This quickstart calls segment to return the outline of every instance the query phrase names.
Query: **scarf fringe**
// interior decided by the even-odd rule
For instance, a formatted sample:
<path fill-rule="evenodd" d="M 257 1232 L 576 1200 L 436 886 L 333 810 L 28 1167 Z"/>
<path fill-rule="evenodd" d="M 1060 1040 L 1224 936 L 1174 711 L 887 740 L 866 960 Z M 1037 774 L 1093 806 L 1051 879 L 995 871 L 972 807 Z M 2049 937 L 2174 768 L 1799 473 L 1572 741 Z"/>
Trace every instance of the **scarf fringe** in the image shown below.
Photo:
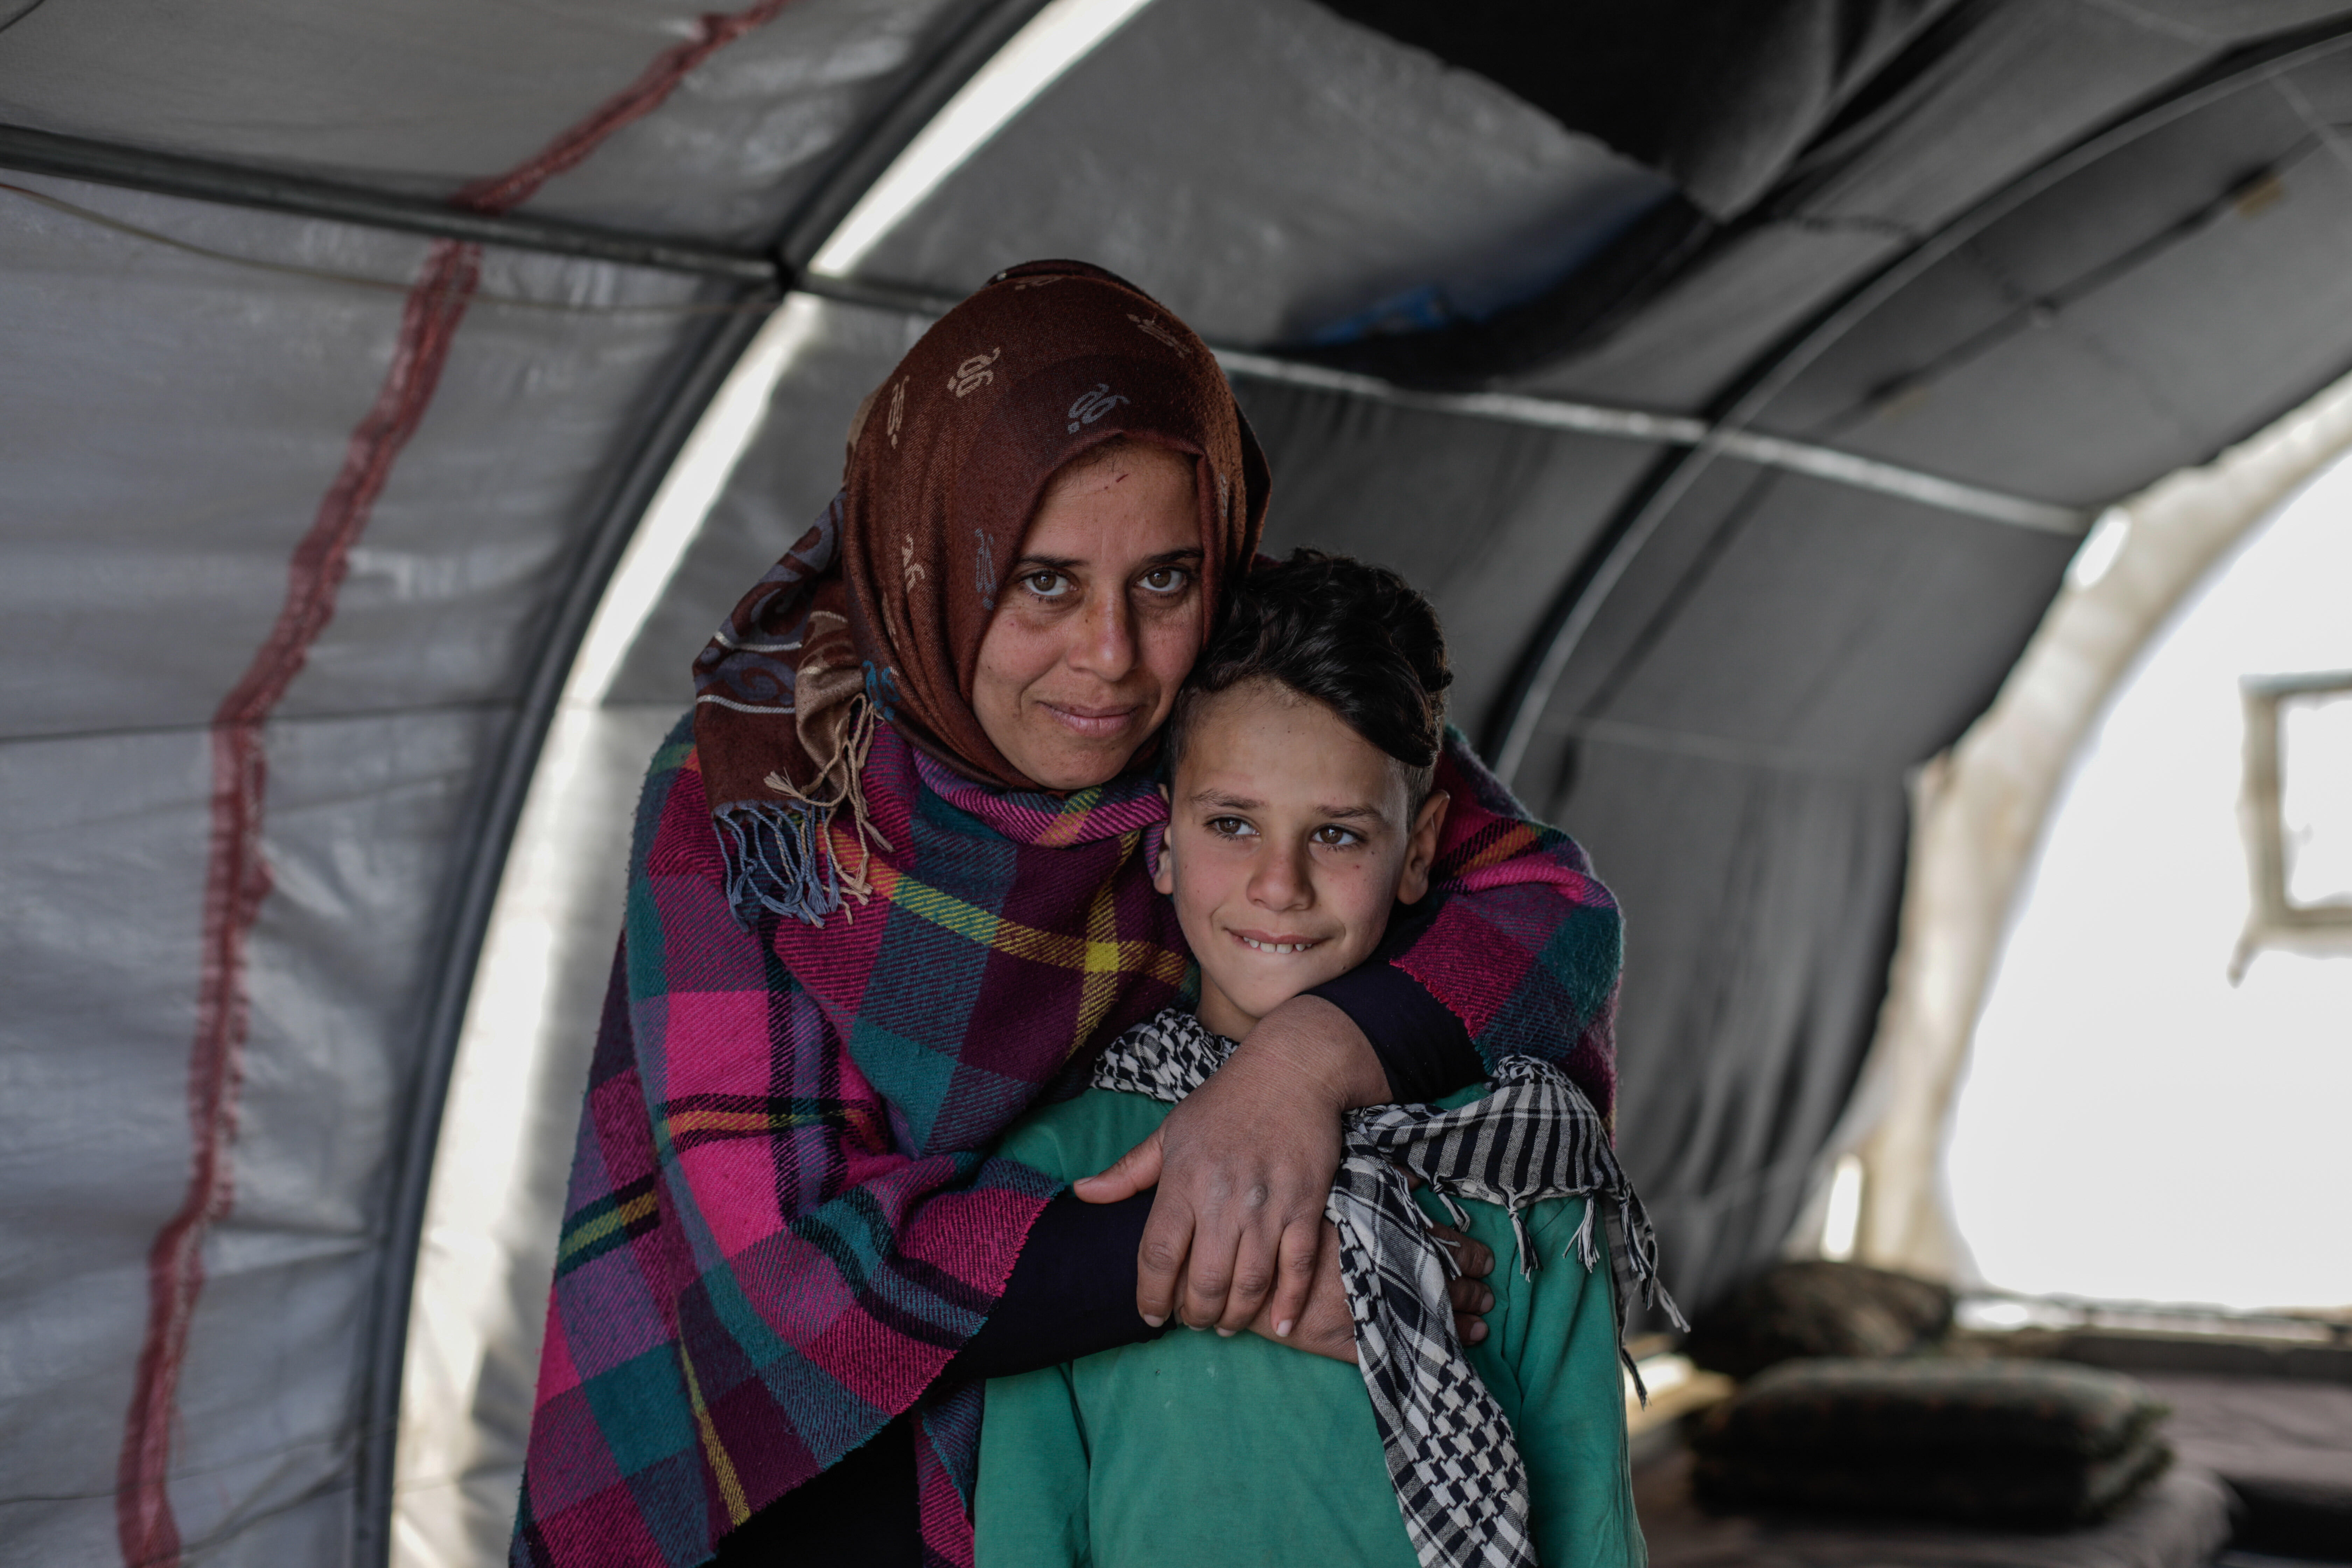
<path fill-rule="evenodd" d="M 893 847 L 873 825 L 865 794 L 863 773 L 878 720 L 873 704 L 862 695 L 851 699 L 851 714 L 845 740 L 805 790 L 780 773 L 770 773 L 762 782 L 786 800 L 733 802 L 716 807 L 729 904 L 745 927 L 755 926 L 764 911 L 820 926 L 835 910 L 854 923 L 854 911 L 845 909 L 845 898 L 865 905 L 874 892 L 868 878 L 876 847 L 888 853 Z M 855 870 L 845 865 L 832 831 L 844 805 L 848 808 L 859 858 Z"/>

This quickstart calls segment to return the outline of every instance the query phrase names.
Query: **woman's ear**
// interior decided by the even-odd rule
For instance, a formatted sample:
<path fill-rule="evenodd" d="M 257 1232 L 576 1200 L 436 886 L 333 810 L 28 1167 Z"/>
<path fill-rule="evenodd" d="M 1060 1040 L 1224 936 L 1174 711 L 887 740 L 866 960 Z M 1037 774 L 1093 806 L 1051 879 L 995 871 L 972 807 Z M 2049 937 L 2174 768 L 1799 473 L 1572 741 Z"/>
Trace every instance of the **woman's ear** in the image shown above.
<path fill-rule="evenodd" d="M 1435 857 L 1440 836 L 1451 798 L 1445 791 L 1433 790 L 1418 812 L 1408 839 L 1407 851 L 1396 895 L 1398 901 L 1415 904 L 1426 894 L 1430 884 L 1430 870 Z"/>

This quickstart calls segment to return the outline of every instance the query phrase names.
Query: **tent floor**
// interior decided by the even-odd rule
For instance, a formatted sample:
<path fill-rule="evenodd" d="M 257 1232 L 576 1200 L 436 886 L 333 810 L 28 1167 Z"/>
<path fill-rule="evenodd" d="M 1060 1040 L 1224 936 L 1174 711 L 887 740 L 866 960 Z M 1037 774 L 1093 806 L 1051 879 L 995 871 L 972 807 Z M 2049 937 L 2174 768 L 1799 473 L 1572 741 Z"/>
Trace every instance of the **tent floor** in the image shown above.
<path fill-rule="evenodd" d="M 2352 1563 L 2352 1384 L 2320 1380 L 2142 1372 L 2139 1375 L 2174 1409 L 2165 1429 L 2179 1458 L 2167 1476 L 2115 1520 L 2095 1528 L 2062 1532 L 2002 1532 L 1891 1521 L 1709 1515 L 1691 1501 L 1687 1478 L 1689 1456 L 1667 1429 L 1636 1448 L 1635 1495 L 1654 1568 L 2283 1568 L 2284 1564 Z"/>
<path fill-rule="evenodd" d="M 2208 1468 L 2223 1478 L 2241 1502 L 2233 1544 L 2242 1551 L 2338 1563 L 2352 1562 L 2352 1383 L 2148 1373 L 2142 1379 L 2174 1409 L 2165 1429 L 2182 1462 Z"/>
<path fill-rule="evenodd" d="M 2231 1494 L 2216 1475 L 2179 1463 L 2116 1519 L 2087 1530 L 2045 1532 L 1974 1531 L 1954 1525 L 1810 1516 L 1714 1516 L 1701 1510 L 1689 1496 L 1687 1450 L 1678 1447 L 1635 1469 L 1633 1489 L 1653 1568 L 2208 1568 L 2231 1540 Z"/>

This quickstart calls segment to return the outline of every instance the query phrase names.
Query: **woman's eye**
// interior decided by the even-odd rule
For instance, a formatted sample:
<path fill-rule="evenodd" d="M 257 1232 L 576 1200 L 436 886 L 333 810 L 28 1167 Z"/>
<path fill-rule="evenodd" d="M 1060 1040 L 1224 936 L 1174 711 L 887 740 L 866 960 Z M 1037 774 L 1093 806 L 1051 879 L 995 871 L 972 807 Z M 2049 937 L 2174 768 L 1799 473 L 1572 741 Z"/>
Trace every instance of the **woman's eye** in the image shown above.
<path fill-rule="evenodd" d="M 1189 574 L 1182 567 L 1164 566 L 1147 572 L 1140 579 L 1141 585 L 1150 592 L 1157 594 L 1173 594 L 1181 590 L 1189 580 Z"/>
<path fill-rule="evenodd" d="M 1255 830 L 1246 820 L 1230 816 L 1222 816 L 1209 819 L 1205 825 L 1212 833 L 1222 837 L 1235 837 L 1254 836 Z"/>
<path fill-rule="evenodd" d="M 1030 574 L 1024 579 L 1024 585 L 1036 596 L 1049 599 L 1066 596 L 1070 585 L 1069 580 L 1061 573 L 1050 571 L 1041 571 Z"/>

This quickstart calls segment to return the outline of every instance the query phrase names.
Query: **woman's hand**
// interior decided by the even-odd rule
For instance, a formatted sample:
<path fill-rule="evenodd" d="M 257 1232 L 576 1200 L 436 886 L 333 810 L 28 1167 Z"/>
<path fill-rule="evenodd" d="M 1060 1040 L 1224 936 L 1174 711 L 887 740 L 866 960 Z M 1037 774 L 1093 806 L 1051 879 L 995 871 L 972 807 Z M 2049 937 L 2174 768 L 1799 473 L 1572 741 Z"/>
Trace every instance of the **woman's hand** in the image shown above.
<path fill-rule="evenodd" d="M 1271 1302 L 1248 1326 L 1251 1331 L 1299 1350 L 1353 1364 L 1358 1361 L 1352 1322 L 1339 1260 L 1339 1242 L 1336 1228 L 1328 1219 L 1322 1222 L 1313 1272 L 1304 1304 L 1292 1326 L 1279 1332 Z"/>
<path fill-rule="evenodd" d="M 1159 1189 L 1139 1252 L 1137 1305 L 1140 1316 L 1156 1326 L 1171 1318 L 1231 1335 L 1265 1315 L 1276 1337 L 1287 1340 L 1307 1309 L 1323 1238 L 1324 1211 L 1339 1159 L 1341 1112 L 1390 1098 L 1385 1074 L 1364 1035 L 1339 1008 L 1318 997 L 1300 995 L 1268 1013 L 1211 1079 L 1176 1106 L 1160 1127 L 1103 1173 L 1075 1184 L 1077 1195 L 1089 1203 L 1118 1202 L 1157 1184 Z"/>
<path fill-rule="evenodd" d="M 1316 1269 L 1303 1310 L 1289 1335 L 1277 1337 L 1270 1307 L 1249 1324 L 1251 1331 L 1303 1351 L 1351 1363 L 1358 1362 L 1352 1323 L 1338 1259 L 1339 1243 L 1336 1228 L 1327 1220 L 1323 1226 Z M 1462 1273 L 1447 1284 L 1458 1338 L 1465 1344 L 1479 1343 L 1489 1332 L 1481 1315 L 1495 1304 L 1491 1289 L 1484 1282 L 1495 1261 L 1491 1250 L 1446 1226 L 1431 1226 L 1431 1235 L 1455 1258 Z"/>

